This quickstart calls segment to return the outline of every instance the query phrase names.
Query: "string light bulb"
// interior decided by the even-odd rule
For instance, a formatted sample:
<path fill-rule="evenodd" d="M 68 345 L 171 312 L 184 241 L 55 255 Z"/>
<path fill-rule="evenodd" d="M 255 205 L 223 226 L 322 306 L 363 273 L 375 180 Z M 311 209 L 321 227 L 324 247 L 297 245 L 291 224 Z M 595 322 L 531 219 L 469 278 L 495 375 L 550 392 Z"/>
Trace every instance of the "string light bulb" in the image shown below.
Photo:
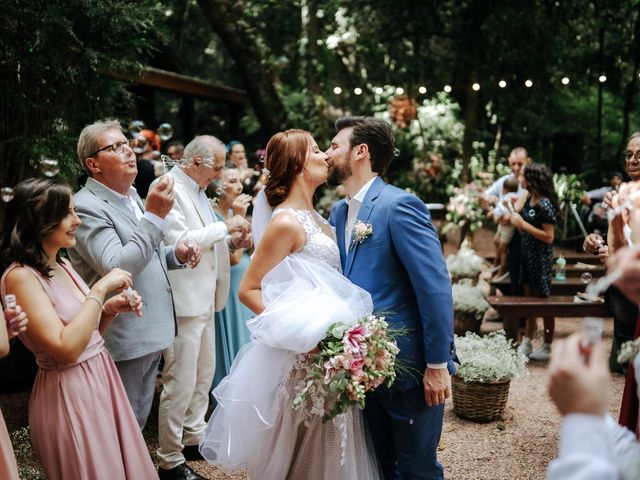
<path fill-rule="evenodd" d="M 600 75 L 598 79 L 600 83 L 602 83 L 606 82 L 607 78 L 606 75 L 602 74 L 603 75 Z"/>
<path fill-rule="evenodd" d="M 453 90 L 452 89 L 450 85 L 445 85 L 443 89 L 445 91 L 443 92 L 449 93 Z"/>
<path fill-rule="evenodd" d="M 477 83 L 475 83 L 472 85 L 472 89 L 475 91 L 479 91 L 480 89 L 480 85 Z"/>
<path fill-rule="evenodd" d="M 420 86 L 418 90 L 420 94 L 426 94 L 427 90 L 425 86 Z"/>
<path fill-rule="evenodd" d="M 533 86 L 533 82 L 529 79 L 527 79 L 524 83 L 527 88 L 531 88 Z"/>
<path fill-rule="evenodd" d="M 397 93 L 395 94 L 402 95 L 404 93 L 404 89 L 401 87 L 397 87 L 395 91 Z"/>
<path fill-rule="evenodd" d="M 333 90 L 334 94 L 338 95 L 342 92 L 342 88 L 338 86 L 335 86 Z"/>
<path fill-rule="evenodd" d="M 374 90 L 374 91 L 377 95 L 381 95 L 383 92 L 383 88 L 381 87 L 376 87 Z"/>
<path fill-rule="evenodd" d="M 570 79 L 568 77 L 564 77 L 561 79 L 561 83 L 564 85 L 568 85 L 570 83 Z"/>
<path fill-rule="evenodd" d="M 505 88 L 507 84 L 505 80 L 500 80 L 498 83 L 499 87 L 501 88 Z"/>
<path fill-rule="evenodd" d="M 360 95 L 364 92 L 363 91 L 360 87 L 356 87 L 355 89 L 354 87 L 354 91 L 355 95 Z"/>

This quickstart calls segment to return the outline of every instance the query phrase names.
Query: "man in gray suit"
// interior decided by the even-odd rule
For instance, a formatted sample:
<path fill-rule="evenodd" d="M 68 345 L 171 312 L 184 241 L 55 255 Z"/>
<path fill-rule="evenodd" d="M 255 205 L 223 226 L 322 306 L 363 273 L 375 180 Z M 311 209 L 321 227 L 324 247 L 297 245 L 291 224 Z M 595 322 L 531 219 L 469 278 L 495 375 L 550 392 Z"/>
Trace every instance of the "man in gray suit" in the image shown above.
<path fill-rule="evenodd" d="M 165 176 L 149 191 L 145 208 L 132 185 L 137 173 L 136 158 L 117 121 L 99 121 L 85 127 L 80 135 L 77 148 L 78 159 L 89 177 L 85 185 L 74 197 L 77 214 L 82 221 L 76 232 L 77 245 L 68 252 L 73 265 L 89 285 L 116 267 L 132 273 L 134 287 L 142 297 L 144 305 L 142 318 L 138 318 L 133 314 L 123 314 L 116 318 L 104 335 L 107 348 L 115 362 L 138 423 L 143 428 L 151 408 L 161 351 L 172 343 L 176 332 L 174 306 L 167 270 L 184 266 L 188 259 L 188 249 L 184 241 L 166 248 L 162 243 L 167 215 L 174 204 L 173 179 Z"/>

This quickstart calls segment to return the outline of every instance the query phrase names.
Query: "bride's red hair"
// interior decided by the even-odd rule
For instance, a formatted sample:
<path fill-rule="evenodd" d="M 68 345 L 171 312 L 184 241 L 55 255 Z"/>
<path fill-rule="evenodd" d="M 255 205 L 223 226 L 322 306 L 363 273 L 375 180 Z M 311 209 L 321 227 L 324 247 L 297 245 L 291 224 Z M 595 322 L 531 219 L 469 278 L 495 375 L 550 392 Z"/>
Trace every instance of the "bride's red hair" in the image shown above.
<path fill-rule="evenodd" d="M 265 187 L 265 192 L 269 205 L 274 208 L 285 200 L 288 195 L 293 179 L 302 171 L 307 159 L 312 139 L 312 135 L 307 131 L 295 129 L 277 133 L 271 137 L 266 147 L 265 168 L 270 172 Z"/>

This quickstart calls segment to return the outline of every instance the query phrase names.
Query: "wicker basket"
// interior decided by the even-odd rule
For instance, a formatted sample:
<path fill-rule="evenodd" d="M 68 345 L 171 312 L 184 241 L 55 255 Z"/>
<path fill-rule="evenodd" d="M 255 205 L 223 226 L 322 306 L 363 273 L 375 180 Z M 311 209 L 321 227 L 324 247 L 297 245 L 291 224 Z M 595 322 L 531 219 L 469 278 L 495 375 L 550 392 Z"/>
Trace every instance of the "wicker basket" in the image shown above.
<path fill-rule="evenodd" d="M 460 312 L 454 311 L 454 333 L 459 336 L 464 336 L 468 331 L 479 334 L 482 322 L 483 314 L 476 312 Z"/>
<path fill-rule="evenodd" d="M 490 383 L 476 382 L 465 382 L 456 375 L 452 376 L 452 391 L 454 411 L 459 417 L 474 421 L 479 423 L 490 422 L 501 418 L 507 402 L 509 390 L 510 380 L 499 382 Z"/>

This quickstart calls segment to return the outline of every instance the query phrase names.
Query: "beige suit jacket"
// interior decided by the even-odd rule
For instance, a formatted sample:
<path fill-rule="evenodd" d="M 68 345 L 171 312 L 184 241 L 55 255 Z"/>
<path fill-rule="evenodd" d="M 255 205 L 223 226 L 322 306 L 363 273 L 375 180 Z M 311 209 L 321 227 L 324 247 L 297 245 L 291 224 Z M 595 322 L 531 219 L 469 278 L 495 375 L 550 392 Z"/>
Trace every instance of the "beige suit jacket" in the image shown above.
<path fill-rule="evenodd" d="M 164 239 L 165 245 L 175 245 L 187 232 L 200 246 L 202 257 L 197 267 L 170 271 L 169 278 L 173 292 L 174 301 L 177 317 L 203 315 L 213 304 L 216 312 L 222 310 L 226 304 L 229 293 L 230 273 L 230 261 L 228 248 L 225 240 L 227 232 L 225 224 L 217 220 L 210 204 L 206 204 L 215 223 L 206 224 L 207 216 L 202 210 L 202 206 L 196 191 L 190 183 L 191 179 L 176 165 L 169 173 L 175 180 L 175 199 L 173 208 L 166 218 L 167 224 Z"/>

